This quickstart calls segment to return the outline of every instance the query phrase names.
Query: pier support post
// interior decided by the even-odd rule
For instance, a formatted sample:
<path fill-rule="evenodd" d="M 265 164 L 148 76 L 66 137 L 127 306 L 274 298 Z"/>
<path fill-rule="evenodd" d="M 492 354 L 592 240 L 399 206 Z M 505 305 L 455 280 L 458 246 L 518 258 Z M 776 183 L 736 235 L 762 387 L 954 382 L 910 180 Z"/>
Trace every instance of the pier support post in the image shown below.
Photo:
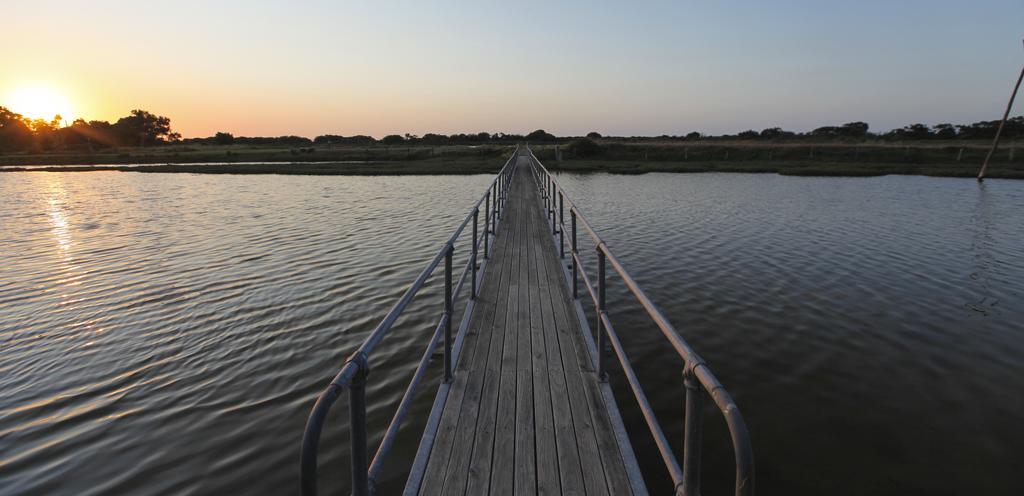
<path fill-rule="evenodd" d="M 998 127 L 991 147 L 984 161 L 981 169 L 977 177 L 978 182 L 982 182 L 985 176 L 989 163 L 995 152 L 999 144 L 1002 132 L 1006 122 L 1012 109 L 1013 103 L 1017 94 L 1022 81 L 1024 81 L 1024 67 L 1022 67 L 1020 74 L 1017 80 L 1008 102 L 1006 109 Z"/>
<path fill-rule="evenodd" d="M 478 225 L 479 209 L 478 207 L 474 209 L 473 216 L 472 243 L 471 262 L 472 272 L 471 276 L 472 278 L 470 299 L 475 300 L 477 296 L 477 273 L 478 269 L 477 265 L 478 247 Z"/>
<path fill-rule="evenodd" d="M 499 211 L 501 220 L 504 219 L 507 206 L 509 187 L 510 182 L 509 174 L 507 171 L 503 174 L 500 200 L 500 204 Z"/>
<path fill-rule="evenodd" d="M 490 199 L 491 195 L 489 191 L 485 196 L 484 235 L 484 258 L 489 260 L 490 228 Z"/>
<path fill-rule="evenodd" d="M 366 364 L 364 360 L 360 365 L 349 386 L 350 398 L 350 417 L 352 494 L 356 496 L 369 496 L 368 468 L 367 433 L 365 390 L 367 374 Z"/>
<path fill-rule="evenodd" d="M 444 316 L 445 320 L 444 339 L 444 383 L 450 383 L 452 379 L 452 349 L 453 345 L 452 330 L 452 258 L 454 249 L 453 246 L 449 245 L 445 255 L 445 303 Z"/>
<path fill-rule="evenodd" d="M 564 245 L 564 195 L 560 192 L 558 193 L 559 203 L 559 219 L 558 221 L 559 227 L 558 231 L 559 235 L 559 242 L 560 258 L 564 259 L 565 254 Z"/>
<path fill-rule="evenodd" d="M 687 364 L 683 374 L 686 393 L 685 403 L 683 468 L 682 496 L 700 496 L 700 481 L 702 438 L 702 426 L 703 390 L 691 366 Z"/>
<path fill-rule="evenodd" d="M 544 203 L 544 207 L 546 211 L 549 209 L 549 183 L 550 179 L 548 175 L 545 174 L 544 179 L 545 179 L 544 184 L 543 197 Z"/>
<path fill-rule="evenodd" d="M 599 265 L 598 278 L 598 324 L 597 322 L 598 336 L 597 350 L 598 356 L 598 380 L 601 382 L 607 382 L 606 362 L 607 350 L 607 339 L 606 335 L 607 331 L 604 327 L 604 318 L 606 314 L 606 257 L 599 244 L 597 248 Z"/>
<path fill-rule="evenodd" d="M 549 216 L 551 221 L 552 229 L 552 235 L 556 234 L 558 229 L 557 222 L 555 217 L 555 213 L 556 203 L 555 201 L 557 189 L 553 180 L 551 182 L 551 207 L 549 212 Z"/>
<path fill-rule="evenodd" d="M 573 256 L 572 259 L 572 283 L 573 299 L 576 300 L 579 298 L 578 291 L 578 267 L 577 260 L 578 256 L 577 243 L 577 228 L 576 213 L 574 210 L 570 210 L 571 222 L 571 251 Z"/>
<path fill-rule="evenodd" d="M 555 206 L 556 188 L 555 183 L 552 178 L 550 189 L 551 200 L 550 204 L 549 215 L 551 221 L 552 227 L 552 234 L 555 234 L 557 231 L 557 225 L 555 219 Z"/>

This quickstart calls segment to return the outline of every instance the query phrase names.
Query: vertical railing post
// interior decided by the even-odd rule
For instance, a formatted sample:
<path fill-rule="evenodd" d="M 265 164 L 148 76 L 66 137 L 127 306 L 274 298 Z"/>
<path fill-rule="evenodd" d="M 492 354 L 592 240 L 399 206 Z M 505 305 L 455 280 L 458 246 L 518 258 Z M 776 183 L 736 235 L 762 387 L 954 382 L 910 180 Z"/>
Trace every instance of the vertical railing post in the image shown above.
<path fill-rule="evenodd" d="M 558 193 L 559 203 L 559 210 L 558 221 L 559 227 L 558 231 L 559 235 L 559 242 L 560 258 L 564 259 L 565 254 L 564 251 L 564 197 L 561 191 Z"/>
<path fill-rule="evenodd" d="M 369 496 L 366 407 L 365 392 L 367 373 L 365 361 L 361 361 L 359 369 L 353 377 L 349 386 L 350 398 L 350 417 L 352 494 L 356 496 Z"/>
<path fill-rule="evenodd" d="M 549 173 L 549 181 L 548 192 L 549 200 L 547 216 L 550 221 L 552 225 L 552 234 L 556 233 L 555 232 L 555 226 L 553 213 L 554 211 L 554 182 Z"/>
<path fill-rule="evenodd" d="M 604 327 L 604 319 L 606 315 L 606 257 L 599 244 L 597 248 L 599 265 L 598 276 L 598 347 L 597 351 L 598 355 L 598 378 L 602 383 L 607 381 L 606 365 L 607 345 L 606 329 Z"/>
<path fill-rule="evenodd" d="M 575 210 L 569 209 L 569 215 L 572 219 L 572 295 L 572 299 L 580 299 L 580 268 L 578 265 L 577 259 L 580 255 L 580 251 L 577 250 L 577 237 L 575 237 Z"/>
<path fill-rule="evenodd" d="M 473 213 L 472 246 L 471 258 L 472 270 L 472 279 L 470 299 L 475 300 L 477 295 L 477 269 L 478 239 L 478 221 L 479 207 L 475 208 Z"/>
<path fill-rule="evenodd" d="M 504 219 L 507 199 L 508 180 L 507 171 L 502 173 L 502 183 L 499 195 L 499 215 L 501 219 Z"/>
<path fill-rule="evenodd" d="M 489 190 L 485 196 L 485 207 L 484 214 L 485 212 L 484 233 L 484 258 L 489 259 L 490 230 L 490 200 L 491 194 Z"/>
<path fill-rule="evenodd" d="M 445 256 L 445 307 L 444 311 L 445 315 L 444 356 L 444 381 L 450 384 L 452 377 L 452 348 L 453 346 L 452 331 L 452 258 L 454 249 L 452 245 L 449 245 Z"/>
<path fill-rule="evenodd" d="M 495 184 L 492 188 L 492 194 L 493 200 L 491 203 L 492 212 L 491 219 L 491 229 L 492 233 L 496 236 L 497 218 L 497 210 L 498 206 L 497 195 L 497 180 Z"/>
<path fill-rule="evenodd" d="M 684 440 L 682 496 L 698 496 L 700 492 L 700 474 L 702 442 L 702 426 L 703 390 L 691 367 L 688 363 L 683 374 L 686 393 L 685 401 Z"/>
<path fill-rule="evenodd" d="M 548 177 L 545 173 L 544 180 L 542 196 L 544 203 L 545 212 L 548 207 Z"/>
<path fill-rule="evenodd" d="M 545 193 L 547 200 L 546 206 L 547 210 L 547 216 L 550 217 L 550 213 L 551 207 L 553 200 L 551 193 L 551 187 L 552 179 L 550 173 L 546 173 L 546 180 L 547 178 L 545 189 Z"/>
<path fill-rule="evenodd" d="M 576 212 L 572 209 L 570 210 L 571 222 L 571 250 L 573 255 L 572 260 L 573 298 L 574 300 L 579 298 L 578 291 L 578 266 L 577 259 L 578 255 L 577 244 L 577 219 Z"/>
<path fill-rule="evenodd" d="M 555 198 L 560 195 L 557 190 L 553 181 L 552 182 L 552 200 L 550 214 L 553 235 L 558 232 L 558 225 L 556 219 L 556 205 Z"/>

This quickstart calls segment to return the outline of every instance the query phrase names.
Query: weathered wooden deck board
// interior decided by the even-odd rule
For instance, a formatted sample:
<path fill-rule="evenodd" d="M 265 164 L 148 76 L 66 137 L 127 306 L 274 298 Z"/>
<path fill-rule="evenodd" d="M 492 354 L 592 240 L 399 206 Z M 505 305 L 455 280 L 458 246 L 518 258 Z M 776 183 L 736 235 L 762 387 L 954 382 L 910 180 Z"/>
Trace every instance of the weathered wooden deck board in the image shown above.
<path fill-rule="evenodd" d="M 490 265 L 473 311 L 451 390 L 445 405 L 420 488 L 420 494 L 631 494 L 642 482 L 631 484 L 611 420 L 560 264 L 530 169 L 530 159 L 522 157 L 512 180 L 505 215 L 495 239 Z"/>

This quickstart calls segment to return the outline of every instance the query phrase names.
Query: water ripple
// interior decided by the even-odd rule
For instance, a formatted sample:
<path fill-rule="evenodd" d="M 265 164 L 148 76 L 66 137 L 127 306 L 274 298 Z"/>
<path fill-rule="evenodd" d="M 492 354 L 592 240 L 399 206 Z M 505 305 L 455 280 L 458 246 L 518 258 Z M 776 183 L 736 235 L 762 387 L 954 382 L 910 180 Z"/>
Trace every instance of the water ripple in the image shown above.
<path fill-rule="evenodd" d="M 78 494 L 200 492 L 292 493 L 296 490 L 295 451 L 310 404 L 349 352 L 376 323 L 449 234 L 490 178 L 484 177 L 317 178 L 313 177 L 18 173 L 5 175 L 0 190 L 7 206 L 0 214 L 0 344 L 0 446 L 0 494 Z M 431 329 L 427 323 L 438 317 L 440 294 L 431 286 L 379 353 L 380 378 L 370 389 L 375 422 L 389 417 Z M 323 458 L 336 459 L 346 451 L 344 441 L 325 445 Z M 406 436 L 395 455 L 408 457 L 415 448 L 416 436 Z M 428 391 L 414 408 L 426 409 L 431 399 Z"/>

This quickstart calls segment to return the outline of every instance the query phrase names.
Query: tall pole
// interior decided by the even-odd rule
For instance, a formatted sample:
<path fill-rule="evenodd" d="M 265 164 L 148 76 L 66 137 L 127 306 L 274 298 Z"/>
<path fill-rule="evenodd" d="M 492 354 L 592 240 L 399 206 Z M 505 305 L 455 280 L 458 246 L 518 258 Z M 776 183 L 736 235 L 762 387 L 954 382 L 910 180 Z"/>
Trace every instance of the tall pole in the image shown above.
<path fill-rule="evenodd" d="M 1002 132 L 1012 107 L 1019 88 L 1024 77 L 1024 68 L 1023 66 L 1010 97 L 1001 122 L 998 128 L 992 145 L 987 155 L 977 178 L 979 182 L 983 181 L 988 165 L 998 146 Z"/>

